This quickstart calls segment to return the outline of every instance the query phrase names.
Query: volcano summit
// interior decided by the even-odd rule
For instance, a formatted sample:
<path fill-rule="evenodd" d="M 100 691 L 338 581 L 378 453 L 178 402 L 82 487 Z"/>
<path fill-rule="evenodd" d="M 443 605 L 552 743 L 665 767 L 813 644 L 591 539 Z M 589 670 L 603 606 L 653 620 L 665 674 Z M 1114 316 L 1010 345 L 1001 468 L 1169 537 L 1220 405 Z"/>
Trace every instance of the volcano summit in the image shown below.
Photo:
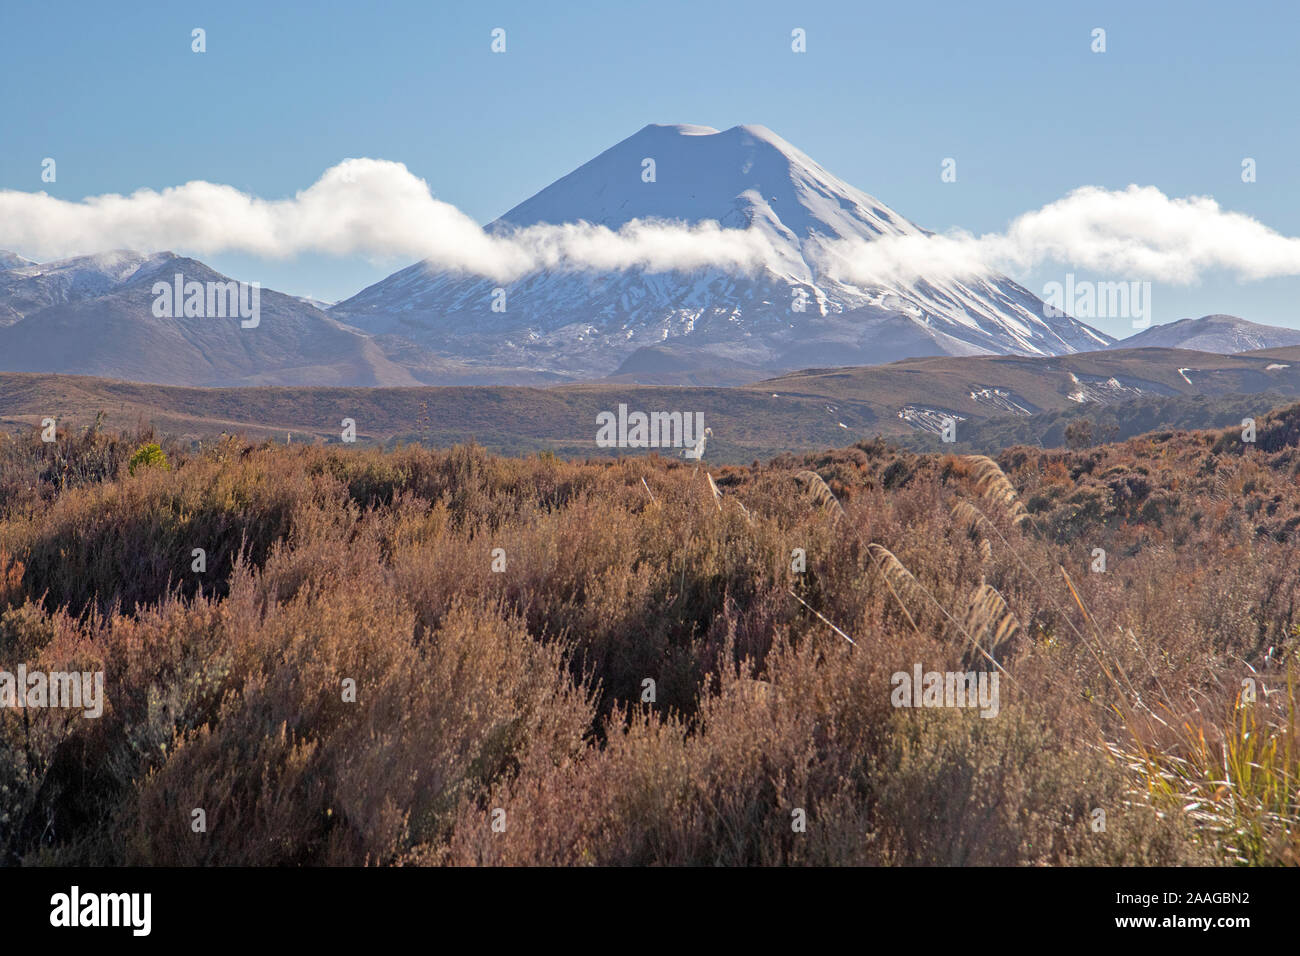
<path fill-rule="evenodd" d="M 728 229 L 757 229 L 774 253 L 746 273 L 713 267 L 658 273 L 643 268 L 538 270 L 506 284 L 417 262 L 332 308 L 334 317 L 372 333 L 401 335 L 462 362 L 519 367 L 578 377 L 602 377 L 620 370 L 646 381 L 694 368 L 768 373 L 819 365 L 873 364 L 912 356 L 982 354 L 1056 355 L 1105 347 L 1113 339 L 1066 315 L 1048 316 L 1039 298 L 1004 275 L 990 274 L 957 279 L 936 276 L 863 285 L 841 281 L 825 265 L 836 241 L 931 235 L 873 197 L 849 185 L 764 126 L 746 125 L 722 131 L 691 125 L 649 125 L 534 195 L 485 228 L 498 237 L 534 226 L 584 222 L 617 230 L 633 221 L 696 224 L 713 221 Z"/>

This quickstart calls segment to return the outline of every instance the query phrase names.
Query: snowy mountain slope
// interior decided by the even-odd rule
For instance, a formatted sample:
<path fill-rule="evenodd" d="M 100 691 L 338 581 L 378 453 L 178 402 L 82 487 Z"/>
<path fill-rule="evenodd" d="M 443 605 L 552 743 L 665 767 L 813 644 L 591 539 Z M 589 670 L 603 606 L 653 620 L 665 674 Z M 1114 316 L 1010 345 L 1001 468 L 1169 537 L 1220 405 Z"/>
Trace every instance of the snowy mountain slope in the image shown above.
<path fill-rule="evenodd" d="M 1231 315 L 1217 314 L 1194 319 L 1189 318 L 1148 328 L 1114 344 L 1110 348 L 1177 348 L 1225 354 L 1300 345 L 1300 330 L 1254 323 Z"/>
<path fill-rule="evenodd" d="M 0 320 L 0 370 L 86 374 L 166 384 L 207 385 L 259 384 L 414 385 L 420 380 L 388 359 L 374 339 L 291 296 L 264 289 L 260 295 L 260 325 L 243 329 L 238 318 L 160 318 L 153 315 L 153 285 L 182 273 L 187 281 L 224 282 L 228 279 L 198 261 L 167 253 L 147 254 L 119 251 L 0 271 L 0 308 L 8 308 L 9 320 Z"/>
<path fill-rule="evenodd" d="M 848 342 L 855 354 L 843 361 L 886 360 L 914 354 L 1006 353 L 1052 355 L 1104 347 L 1112 339 L 1070 318 L 1044 318 L 1041 300 L 1005 276 L 989 275 L 963 281 L 925 281 L 857 286 L 835 280 L 824 268 L 826 244 L 834 241 L 928 234 L 878 200 L 844 182 L 763 126 L 740 126 L 721 132 L 703 126 L 648 126 L 514 208 L 486 228 L 497 235 L 533 225 L 584 221 L 616 229 L 633 220 L 716 221 L 724 227 L 759 229 L 776 249 L 776 260 L 749 276 L 712 268 L 686 272 L 538 271 L 507 285 L 507 312 L 492 312 L 494 280 L 441 271 L 418 262 L 335 306 L 331 313 L 364 329 L 401 334 L 468 361 L 528 366 L 581 376 L 610 374 L 637 349 L 669 343 L 748 366 L 780 371 L 805 364 L 809 355 L 831 357 Z M 655 182 L 642 181 L 643 160 L 655 160 Z"/>
<path fill-rule="evenodd" d="M 148 272 L 172 258 L 170 253 L 145 254 L 120 250 L 93 255 L 81 256 L 43 264 L 25 260 L 0 273 L 0 326 L 13 324 L 25 316 L 49 307 L 109 293 L 142 272 Z"/>
<path fill-rule="evenodd" d="M 34 261 L 7 250 L 0 250 L 0 271 L 5 271 L 23 266 L 36 265 Z"/>
<path fill-rule="evenodd" d="M 236 318 L 158 317 L 153 314 L 155 282 L 173 283 L 177 272 L 187 281 L 227 283 L 229 279 L 199 261 L 166 252 L 146 254 L 122 250 L 38 264 L 25 260 L 13 269 L 0 271 L 0 371 L 84 374 L 162 384 L 209 385 L 389 385 L 496 383 L 549 384 L 557 377 L 514 368 L 468 367 L 400 337 L 371 335 L 338 320 L 308 299 L 260 289 L 260 324 L 245 330 Z"/>

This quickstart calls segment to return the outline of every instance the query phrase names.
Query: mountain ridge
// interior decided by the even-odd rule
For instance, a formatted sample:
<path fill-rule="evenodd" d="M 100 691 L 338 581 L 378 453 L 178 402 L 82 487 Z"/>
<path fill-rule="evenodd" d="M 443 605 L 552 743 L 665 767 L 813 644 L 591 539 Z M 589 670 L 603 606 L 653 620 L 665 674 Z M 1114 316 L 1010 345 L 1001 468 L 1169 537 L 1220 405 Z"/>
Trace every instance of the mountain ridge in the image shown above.
<path fill-rule="evenodd" d="M 1300 330 L 1251 322 L 1237 316 L 1224 314 L 1212 314 L 1197 319 L 1187 318 L 1147 328 L 1113 344 L 1109 348 L 1180 347 L 1201 351 L 1229 354 L 1272 348 L 1300 345 Z"/>
<path fill-rule="evenodd" d="M 173 287 L 178 273 L 188 282 L 247 285 L 222 274 L 198 260 L 168 252 L 145 253 L 115 250 L 42 263 L 27 261 L 0 272 L 0 371 L 82 374 L 160 384 L 222 386 L 293 385 L 352 386 L 415 386 L 431 382 L 548 384 L 555 378 L 521 369 L 469 369 L 406 340 L 371 335 L 350 326 L 306 298 L 259 287 L 260 315 L 254 327 L 244 328 L 236 315 L 188 317 L 178 313 L 164 318 L 154 314 L 155 282 Z"/>

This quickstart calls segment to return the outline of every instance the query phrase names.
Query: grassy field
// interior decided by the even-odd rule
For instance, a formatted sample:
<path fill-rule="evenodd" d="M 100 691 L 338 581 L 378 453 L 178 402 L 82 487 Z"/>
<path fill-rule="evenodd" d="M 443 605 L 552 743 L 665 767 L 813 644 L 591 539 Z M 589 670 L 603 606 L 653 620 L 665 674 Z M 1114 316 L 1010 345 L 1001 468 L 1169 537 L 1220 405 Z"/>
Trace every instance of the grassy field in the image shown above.
<path fill-rule="evenodd" d="M 1075 451 L 1012 447 L 997 458 L 913 453 L 876 441 L 749 466 L 701 466 L 651 455 L 569 462 L 550 454 L 505 459 L 468 444 L 444 450 L 284 444 L 228 437 L 201 446 L 91 428 L 66 429 L 51 443 L 29 428 L 0 438 L 0 670 L 103 672 L 106 703 L 98 719 L 56 708 L 0 708 L 0 851 L 6 864 L 1272 864 L 1300 862 L 1300 756 L 1294 679 L 1300 622 L 1300 405 L 1260 418 L 1254 444 L 1238 430 L 1162 433 Z M 897 707 L 898 676 L 917 669 L 998 676 L 997 716 L 954 706 Z"/>

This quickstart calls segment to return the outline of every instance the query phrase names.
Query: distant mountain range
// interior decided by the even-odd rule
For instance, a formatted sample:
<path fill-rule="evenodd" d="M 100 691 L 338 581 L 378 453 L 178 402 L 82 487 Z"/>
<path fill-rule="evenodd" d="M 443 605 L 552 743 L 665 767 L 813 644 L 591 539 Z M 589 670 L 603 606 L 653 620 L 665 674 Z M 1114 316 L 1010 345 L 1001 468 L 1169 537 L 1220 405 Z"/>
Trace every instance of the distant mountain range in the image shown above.
<path fill-rule="evenodd" d="M 270 290 L 260 291 L 260 322 L 255 329 L 241 329 L 239 318 L 158 318 L 153 312 L 155 282 L 171 284 L 178 273 L 188 282 L 224 282 L 228 280 L 200 262 L 166 253 L 147 255 L 117 252 L 42 265 L 26 265 L 0 273 L 0 366 L 2 370 L 82 373 L 144 382 L 211 385 L 368 384 L 418 384 L 418 380 L 388 359 L 373 339 L 350 328 L 299 299 Z"/>
<path fill-rule="evenodd" d="M 852 286 L 825 272 L 829 243 L 930 234 L 869 195 L 845 183 L 764 126 L 739 126 L 720 132 L 705 126 L 648 126 L 512 209 L 486 228 L 496 236 L 535 226 L 584 222 L 616 229 L 636 220 L 756 229 L 776 252 L 775 263 L 745 275 L 708 267 L 688 272 L 563 269 L 534 272 L 506 285 L 417 263 L 332 306 L 268 289 L 260 291 L 261 317 L 255 328 L 244 328 L 237 317 L 158 316 L 153 289 L 160 282 L 230 283 L 203 262 L 167 253 L 116 251 L 43 263 L 0 250 L 0 371 L 82 374 L 152 383 L 215 386 L 287 386 L 548 385 L 571 381 L 698 386 L 739 385 L 810 367 L 873 365 L 926 356 L 1011 355 L 1049 357 L 1103 349 L 1184 348 L 1219 354 L 1300 344 L 1300 331 L 1263 326 L 1219 314 L 1146 329 L 1121 343 L 1068 316 L 1047 315 L 1042 300 L 1003 275 Z M 497 288 L 505 288 L 506 310 L 493 311 Z M 653 182 L 643 180 L 644 160 L 655 162 Z"/>
<path fill-rule="evenodd" d="M 260 316 L 255 328 L 242 328 L 240 317 L 158 317 L 154 313 L 156 283 L 173 284 L 178 274 L 187 282 L 224 284 L 232 281 L 201 262 L 167 252 L 152 254 L 118 251 L 40 264 L 5 254 L 20 263 L 0 272 L 0 371 L 34 371 L 102 376 L 149 383 L 218 386 L 248 385 L 407 386 L 427 383 L 502 382 L 545 384 L 555 378 L 519 370 L 473 370 L 404 339 L 372 335 L 350 327 L 308 300 L 267 289 L 259 291 Z"/>
<path fill-rule="evenodd" d="M 1195 319 L 1188 318 L 1148 328 L 1113 344 L 1110 348 L 1182 348 L 1224 354 L 1300 345 L 1300 330 L 1257 324 L 1235 316 L 1217 314 Z"/>

